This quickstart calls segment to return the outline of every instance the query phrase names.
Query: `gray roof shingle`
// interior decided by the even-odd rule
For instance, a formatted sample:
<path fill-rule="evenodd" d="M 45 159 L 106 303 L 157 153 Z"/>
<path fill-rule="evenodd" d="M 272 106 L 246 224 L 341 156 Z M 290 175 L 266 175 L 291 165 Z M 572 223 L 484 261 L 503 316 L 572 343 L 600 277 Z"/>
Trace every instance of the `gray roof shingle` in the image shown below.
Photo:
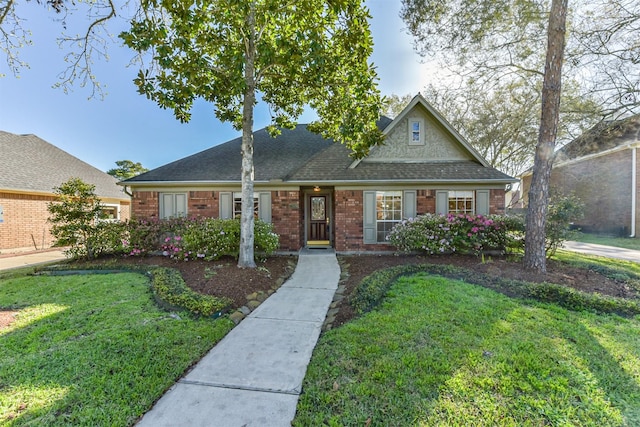
<path fill-rule="evenodd" d="M 0 191 L 5 190 L 20 192 L 34 192 L 53 193 L 53 188 L 62 184 L 72 178 L 77 177 L 88 183 L 96 186 L 95 192 L 99 196 L 126 200 L 128 198 L 117 184 L 117 179 L 62 150 L 34 135 L 18 135 L 0 130 L 0 150 L 3 160 L 0 172 Z"/>
<path fill-rule="evenodd" d="M 469 181 L 512 182 L 516 180 L 501 172 L 473 161 L 405 163 L 360 162 L 355 168 L 350 168 L 353 162 L 348 148 L 309 131 L 306 126 L 301 124 L 292 130 L 282 130 L 281 135 L 274 139 L 264 129 L 254 132 L 254 158 L 255 182 L 281 180 L 285 182 L 364 182 L 368 181 L 423 182 L 450 182 Z M 240 182 L 241 162 L 241 137 L 160 167 L 125 181 L 131 184 L 150 182 Z M 393 121 L 385 117 L 378 124 L 382 130 Z"/>

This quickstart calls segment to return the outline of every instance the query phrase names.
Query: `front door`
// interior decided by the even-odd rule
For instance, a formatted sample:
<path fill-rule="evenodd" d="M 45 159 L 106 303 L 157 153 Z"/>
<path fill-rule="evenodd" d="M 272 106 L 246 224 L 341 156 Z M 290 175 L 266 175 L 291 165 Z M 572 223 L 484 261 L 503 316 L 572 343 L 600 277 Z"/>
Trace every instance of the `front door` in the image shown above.
<path fill-rule="evenodd" d="M 309 220 L 308 241 L 309 245 L 329 245 L 329 235 L 328 231 L 329 227 L 328 214 L 327 195 L 313 195 L 309 197 L 309 211 L 310 216 Z"/>

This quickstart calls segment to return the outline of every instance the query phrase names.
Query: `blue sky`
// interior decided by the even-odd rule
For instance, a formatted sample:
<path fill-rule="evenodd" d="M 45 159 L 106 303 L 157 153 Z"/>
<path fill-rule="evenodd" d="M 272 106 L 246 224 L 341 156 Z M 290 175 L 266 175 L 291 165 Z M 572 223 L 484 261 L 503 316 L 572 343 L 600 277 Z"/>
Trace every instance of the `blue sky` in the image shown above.
<path fill-rule="evenodd" d="M 201 101 L 194 106 L 189 124 L 178 123 L 171 111 L 162 110 L 153 102 L 138 94 L 132 80 L 137 72 L 137 68 L 127 67 L 134 53 L 116 41 L 109 49 L 110 58 L 108 62 L 99 61 L 94 64 L 95 73 L 108 95 L 103 99 L 88 99 L 91 90 L 77 86 L 68 94 L 51 86 L 56 83 L 58 74 L 66 68 L 63 59 L 65 51 L 58 47 L 54 37 L 61 33 L 61 23 L 54 22 L 55 14 L 47 12 L 43 6 L 33 2 L 21 2 L 21 16 L 27 19 L 26 25 L 32 32 L 33 45 L 22 48 L 21 57 L 31 68 L 22 70 L 18 79 L 9 73 L 3 57 L 0 63 L 0 74 L 7 74 L 0 78 L 0 130 L 21 134 L 34 134 L 88 163 L 104 171 L 116 166 L 114 161 L 127 159 L 139 162 L 151 169 L 227 141 L 241 135 L 228 124 L 219 122 L 215 117 L 211 105 Z M 400 0 L 367 0 L 372 16 L 371 26 L 374 40 L 374 53 L 371 59 L 377 67 L 380 91 L 384 94 L 413 95 L 422 90 L 429 79 L 430 69 L 413 50 L 412 41 L 399 17 Z M 269 123 L 265 109 L 258 105 L 254 128 L 260 129 Z M 310 113 L 299 122 L 308 122 L 314 118 Z"/>

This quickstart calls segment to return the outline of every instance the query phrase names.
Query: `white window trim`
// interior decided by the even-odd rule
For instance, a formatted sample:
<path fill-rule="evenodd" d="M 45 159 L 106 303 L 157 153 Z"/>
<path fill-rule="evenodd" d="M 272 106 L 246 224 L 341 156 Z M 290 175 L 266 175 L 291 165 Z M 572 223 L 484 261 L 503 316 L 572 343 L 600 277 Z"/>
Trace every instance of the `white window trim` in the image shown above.
<path fill-rule="evenodd" d="M 468 214 L 475 215 L 475 205 L 476 199 L 474 190 L 449 190 L 448 192 L 447 207 L 448 213 L 455 214 Z M 453 210 L 449 209 L 449 206 L 452 199 L 459 200 L 471 200 L 471 211 L 466 210 L 463 212 L 458 211 L 457 209 Z"/>
<path fill-rule="evenodd" d="M 185 192 L 160 192 L 159 195 L 159 219 L 168 219 L 178 217 L 186 217 L 188 214 L 188 194 Z M 165 211 L 164 200 L 164 196 L 171 195 L 174 199 L 174 205 L 176 204 L 175 201 L 176 196 L 183 195 L 185 201 L 184 212 L 173 212 L 168 216 Z"/>
<path fill-rule="evenodd" d="M 116 216 L 115 218 L 107 218 L 99 219 L 99 221 L 104 222 L 116 222 L 120 221 L 120 213 L 121 215 L 120 209 L 120 205 L 118 204 L 105 203 L 101 206 L 111 208 L 115 208 Z"/>
<path fill-rule="evenodd" d="M 241 210 L 239 211 L 236 210 L 236 203 L 242 203 L 242 192 L 233 192 L 232 197 L 232 218 L 240 218 L 241 214 Z M 254 191 L 254 217 L 259 219 L 260 207 L 260 201 L 259 197 L 260 193 Z"/>
<path fill-rule="evenodd" d="M 420 118 L 409 118 L 408 123 L 408 145 L 414 146 L 418 146 L 425 145 L 425 135 L 424 120 Z M 413 139 L 413 128 L 414 124 L 418 124 L 419 130 L 419 135 L 417 141 Z"/>
<path fill-rule="evenodd" d="M 386 223 L 395 225 L 401 222 L 403 217 L 404 209 L 404 196 L 403 191 L 376 191 L 375 196 L 376 196 L 375 203 L 375 223 L 376 243 L 388 243 L 386 239 L 380 240 L 378 236 L 378 225 L 381 223 Z M 385 196 L 400 197 L 400 212 L 399 219 L 383 220 L 378 219 L 378 205 L 377 203 L 379 195 Z M 393 212 L 393 208 L 391 211 Z"/>

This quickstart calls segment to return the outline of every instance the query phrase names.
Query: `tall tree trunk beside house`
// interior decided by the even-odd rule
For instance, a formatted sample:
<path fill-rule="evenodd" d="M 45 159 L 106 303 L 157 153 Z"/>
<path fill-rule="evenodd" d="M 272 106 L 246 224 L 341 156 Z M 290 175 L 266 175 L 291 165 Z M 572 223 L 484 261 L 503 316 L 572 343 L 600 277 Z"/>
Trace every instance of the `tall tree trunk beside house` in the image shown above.
<path fill-rule="evenodd" d="M 241 185 L 242 196 L 241 207 L 241 233 L 238 266 L 245 268 L 255 268 L 254 251 L 254 177 L 253 154 L 254 149 L 253 142 L 253 124 L 254 106 L 256 98 L 255 65 L 255 50 L 256 25 L 255 16 L 256 10 L 254 2 L 249 5 L 249 11 L 246 19 L 247 25 L 246 46 L 244 75 L 245 89 L 243 97 L 242 134 L 241 154 L 242 152 Z"/>
<path fill-rule="evenodd" d="M 526 222 L 526 233 L 524 263 L 525 268 L 540 273 L 546 272 L 545 242 L 545 233 L 546 219 L 549 197 L 549 182 L 556 140 L 558 123 L 561 91 L 561 76 L 565 46 L 566 21 L 568 0 L 553 0 L 547 29 L 548 39 L 542 95 L 542 106 L 540 127 L 534 162 Z"/>

